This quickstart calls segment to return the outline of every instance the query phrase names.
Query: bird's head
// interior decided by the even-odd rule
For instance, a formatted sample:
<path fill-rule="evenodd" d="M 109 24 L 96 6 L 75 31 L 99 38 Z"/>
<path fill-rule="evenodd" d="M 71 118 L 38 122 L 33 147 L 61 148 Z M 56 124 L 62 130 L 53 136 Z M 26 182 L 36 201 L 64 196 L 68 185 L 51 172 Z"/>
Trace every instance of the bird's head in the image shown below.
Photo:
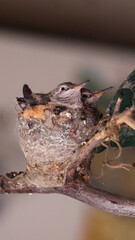
<path fill-rule="evenodd" d="M 112 89 L 114 87 L 110 87 L 108 88 L 107 88 L 97 92 L 93 92 L 88 89 L 82 88 L 81 91 L 82 101 L 85 106 L 95 107 L 96 106 L 99 99 L 104 93 Z"/>
<path fill-rule="evenodd" d="M 78 85 L 76 84 L 70 83 L 72 82 L 67 82 L 59 84 L 51 93 L 51 100 L 56 104 L 63 106 L 74 108 L 80 107 L 81 101 L 81 92 L 80 90 L 87 84 L 88 80 Z"/>

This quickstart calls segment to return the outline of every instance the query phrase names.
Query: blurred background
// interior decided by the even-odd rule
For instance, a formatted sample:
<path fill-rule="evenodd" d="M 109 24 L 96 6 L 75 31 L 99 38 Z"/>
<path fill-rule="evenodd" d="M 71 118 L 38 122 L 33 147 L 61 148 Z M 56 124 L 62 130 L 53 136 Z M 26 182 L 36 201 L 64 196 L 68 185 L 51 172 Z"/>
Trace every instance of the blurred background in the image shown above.
<path fill-rule="evenodd" d="M 0 91 L 0 174 L 4 174 L 5 172 L 25 170 L 25 159 L 19 146 L 17 134 L 17 113 L 18 109 L 15 99 L 17 97 L 22 96 L 22 87 L 24 83 L 28 83 L 34 92 L 47 92 L 55 88 L 57 84 L 67 81 L 76 82 L 80 82 L 87 79 L 91 80 L 88 87 L 94 90 L 100 90 L 113 85 L 115 89 L 104 96 L 100 101 L 100 109 L 104 112 L 109 102 L 112 98 L 117 88 L 135 67 L 135 26 L 134 28 L 135 16 L 134 12 L 135 6 L 135 1 L 131 0 L 119 0 L 115 1 L 109 0 L 84 0 L 64 1 L 18 0 L 0 0 L 0 80 L 1 84 Z M 99 211 L 73 199 L 61 195 L 51 194 L 50 195 L 36 194 L 31 195 L 25 194 L 13 194 L 11 195 L 1 195 L 0 202 L 0 231 L 2 240 L 11 240 L 15 239 L 24 240 L 40 240 L 44 239 L 51 240 L 56 239 L 63 240 L 69 240 L 126 239 L 135 239 L 135 221 L 132 219 L 117 217 L 110 214 Z M 91 177 L 91 183 L 98 188 L 117 193 L 126 196 L 135 197 L 134 171 L 128 172 L 124 170 L 111 170 L 106 169 L 104 177 L 98 179 Z M 96 156 L 92 165 L 93 174 L 100 176 L 102 161 L 105 157 L 104 153 Z M 134 159 L 134 149 L 124 149 L 121 158 L 124 162 L 132 162 Z"/>

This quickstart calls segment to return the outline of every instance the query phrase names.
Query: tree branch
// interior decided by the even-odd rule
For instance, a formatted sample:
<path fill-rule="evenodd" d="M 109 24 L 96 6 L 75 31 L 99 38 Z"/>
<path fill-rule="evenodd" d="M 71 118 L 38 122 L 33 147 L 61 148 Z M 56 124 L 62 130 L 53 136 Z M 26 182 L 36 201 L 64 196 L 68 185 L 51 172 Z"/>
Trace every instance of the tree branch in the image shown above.
<path fill-rule="evenodd" d="M 92 186 L 80 181 L 81 182 L 70 182 L 66 183 L 63 187 L 45 188 L 45 187 L 38 188 L 34 185 L 32 184 L 28 184 L 27 179 L 25 179 L 25 174 L 22 173 L 18 175 L 14 173 L 13 175 L 17 175 L 18 176 L 12 178 L 12 179 L 9 178 L 4 176 L 0 176 L 0 193 L 4 194 L 5 193 L 58 193 L 66 195 L 76 199 L 94 207 L 107 211 L 111 213 L 123 216 L 135 217 L 135 199 L 131 199 L 123 197 L 121 197 L 115 194 L 99 190 L 92 187 Z"/>

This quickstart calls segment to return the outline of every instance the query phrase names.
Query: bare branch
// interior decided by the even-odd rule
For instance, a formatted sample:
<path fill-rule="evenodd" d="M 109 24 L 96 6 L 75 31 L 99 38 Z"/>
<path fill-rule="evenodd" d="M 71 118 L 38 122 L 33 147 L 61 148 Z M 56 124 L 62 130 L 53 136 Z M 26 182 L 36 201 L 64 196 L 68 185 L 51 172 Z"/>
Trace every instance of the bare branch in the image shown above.
<path fill-rule="evenodd" d="M 26 179 L 24 174 L 20 174 L 14 178 L 10 179 L 6 177 L 2 176 L 0 176 L 0 193 L 53 193 L 58 193 L 66 195 L 76 199 L 94 207 L 107 211 L 111 213 L 123 216 L 135 217 L 135 200 L 122 197 L 119 196 L 112 193 L 108 193 L 94 188 L 92 186 L 82 182 L 69 182 L 62 187 L 50 188 L 37 188 L 36 186 L 29 184 L 28 183 Z"/>

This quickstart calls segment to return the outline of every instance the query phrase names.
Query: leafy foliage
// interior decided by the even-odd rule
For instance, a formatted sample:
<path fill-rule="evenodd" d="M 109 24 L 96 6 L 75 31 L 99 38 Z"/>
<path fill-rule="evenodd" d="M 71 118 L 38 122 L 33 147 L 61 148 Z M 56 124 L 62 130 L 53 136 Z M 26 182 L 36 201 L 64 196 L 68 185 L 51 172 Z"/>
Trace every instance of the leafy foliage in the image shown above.
<path fill-rule="evenodd" d="M 132 107 L 130 106 L 135 105 L 135 70 L 134 70 L 121 85 L 117 91 L 107 110 L 107 114 L 111 115 L 112 117 L 114 110 L 115 106 L 118 99 L 120 97 L 122 100 L 120 108 L 120 112 L 122 112 L 127 108 Z M 135 130 L 134 130 L 127 126 L 122 128 L 119 133 L 119 142 L 122 147 L 135 147 Z M 106 148 L 101 146 L 96 149 L 96 153 L 99 153 L 105 150 L 105 149 Z M 112 142 L 109 144 L 113 147 L 116 147 L 116 144 Z"/>
<path fill-rule="evenodd" d="M 122 100 L 120 108 L 120 112 L 123 112 L 128 106 L 128 108 L 132 106 L 134 103 L 135 105 L 135 69 L 127 78 L 122 84 L 119 88 L 114 97 L 114 98 L 110 104 L 107 111 L 108 114 L 112 115 L 118 98 L 120 97 Z"/>

